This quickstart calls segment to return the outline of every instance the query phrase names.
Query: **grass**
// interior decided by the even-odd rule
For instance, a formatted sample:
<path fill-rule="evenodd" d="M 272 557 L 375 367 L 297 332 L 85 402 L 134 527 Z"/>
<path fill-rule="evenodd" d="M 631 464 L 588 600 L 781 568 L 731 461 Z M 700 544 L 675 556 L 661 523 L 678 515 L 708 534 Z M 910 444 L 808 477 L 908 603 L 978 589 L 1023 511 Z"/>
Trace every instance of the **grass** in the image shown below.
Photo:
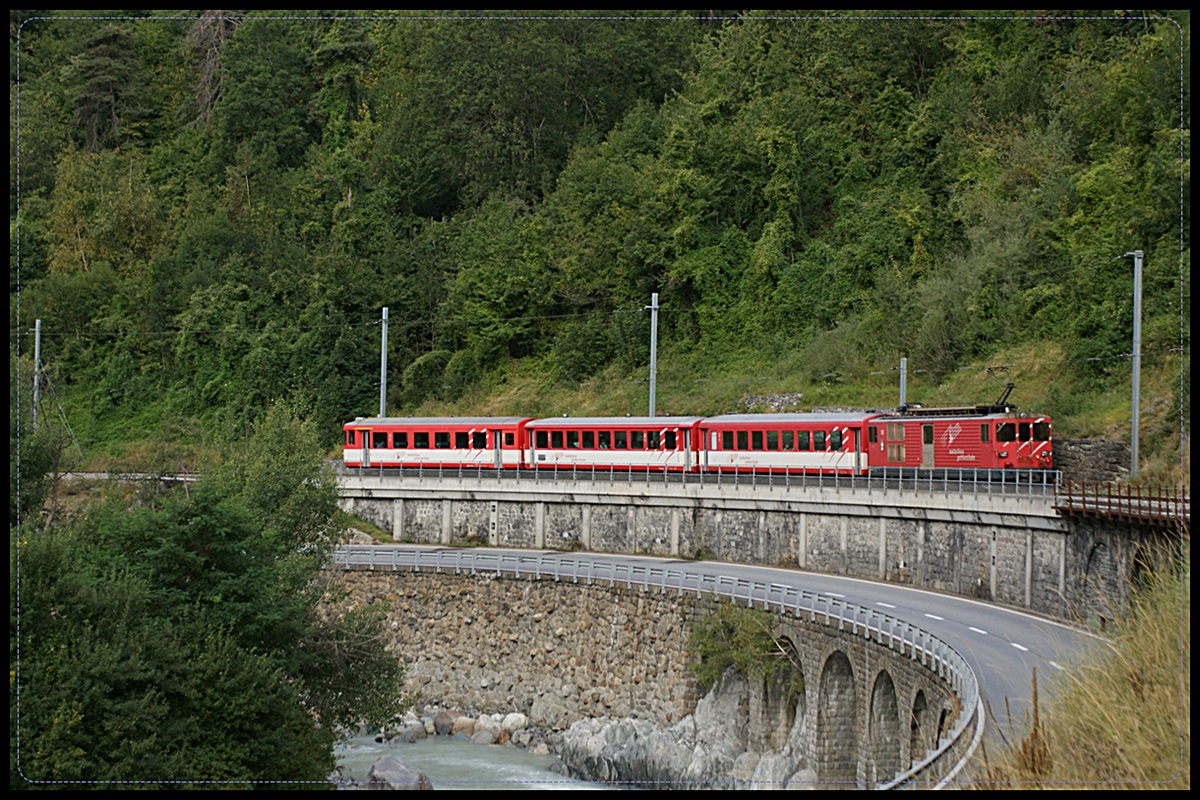
<path fill-rule="evenodd" d="M 1064 675 L 1050 699 L 1040 699 L 1034 682 L 1033 720 L 1027 720 L 1028 731 L 1010 744 L 1009 749 L 988 762 L 975 780 L 979 789 L 1190 789 L 1190 541 L 1185 541 L 1181 560 L 1160 565 L 1149 585 L 1138 594 L 1131 613 L 1118 627 L 1113 648 L 1095 661 L 1083 664 Z"/>

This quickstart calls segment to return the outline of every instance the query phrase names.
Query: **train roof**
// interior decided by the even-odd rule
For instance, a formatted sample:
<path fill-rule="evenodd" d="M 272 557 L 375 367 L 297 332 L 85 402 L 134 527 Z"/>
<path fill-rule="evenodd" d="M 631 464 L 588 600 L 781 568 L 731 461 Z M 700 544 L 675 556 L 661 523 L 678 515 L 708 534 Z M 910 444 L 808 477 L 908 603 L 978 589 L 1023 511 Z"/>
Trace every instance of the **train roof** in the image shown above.
<path fill-rule="evenodd" d="M 954 409 L 946 408 L 927 409 L 911 408 L 903 412 L 879 415 L 875 420 L 888 422 L 901 421 L 972 420 L 1014 420 L 1018 419 L 1049 420 L 1047 415 L 988 407 Z"/>
<path fill-rule="evenodd" d="M 394 426 L 409 426 L 428 427 L 452 425 L 457 426 L 468 425 L 484 427 L 488 426 L 517 424 L 531 419 L 526 417 L 361 417 L 345 424 L 346 428 L 381 425 Z"/>
<path fill-rule="evenodd" d="M 878 412 L 860 411 L 835 411 L 831 412 L 809 412 L 762 414 L 728 414 L 705 418 L 704 423 L 733 424 L 776 423 L 792 424 L 799 423 L 860 423 L 877 416 Z"/>
<path fill-rule="evenodd" d="M 703 418 L 692 416 L 612 416 L 610 417 L 557 417 L 534 419 L 529 423 L 529 427 L 603 427 L 636 426 L 688 427 Z"/>

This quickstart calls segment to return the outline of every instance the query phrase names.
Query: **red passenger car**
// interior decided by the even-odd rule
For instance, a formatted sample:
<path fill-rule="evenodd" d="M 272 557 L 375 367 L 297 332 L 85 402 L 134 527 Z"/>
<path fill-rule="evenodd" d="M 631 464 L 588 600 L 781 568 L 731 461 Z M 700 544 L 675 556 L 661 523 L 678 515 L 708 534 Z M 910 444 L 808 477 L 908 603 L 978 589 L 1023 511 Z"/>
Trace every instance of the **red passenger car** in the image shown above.
<path fill-rule="evenodd" d="M 357 419 L 343 426 L 345 434 L 343 457 L 346 467 L 431 467 L 520 468 L 525 442 L 525 427 L 530 419 L 517 417 L 411 418 L 374 417 Z"/>
<path fill-rule="evenodd" d="M 827 474 L 866 474 L 868 460 L 863 448 L 863 429 L 872 415 L 867 412 L 832 412 L 828 413 L 734 414 L 703 419 L 699 425 L 702 441 L 700 457 L 702 471 L 727 473 L 742 472 L 765 472 Z"/>
<path fill-rule="evenodd" d="M 696 428 L 699 417 L 612 417 L 570 418 L 564 417 L 531 420 L 527 426 L 527 449 L 525 462 L 533 468 L 564 468 L 635 471 L 694 471 L 697 463 L 696 452 L 697 443 Z"/>

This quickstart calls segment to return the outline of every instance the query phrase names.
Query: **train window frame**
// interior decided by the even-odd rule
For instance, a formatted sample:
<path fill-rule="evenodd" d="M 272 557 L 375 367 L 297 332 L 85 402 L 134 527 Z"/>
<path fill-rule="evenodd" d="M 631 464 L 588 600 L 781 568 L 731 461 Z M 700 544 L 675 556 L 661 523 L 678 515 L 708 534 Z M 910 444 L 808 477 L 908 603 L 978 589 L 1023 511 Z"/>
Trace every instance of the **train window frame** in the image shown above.
<path fill-rule="evenodd" d="M 727 451 L 732 451 L 734 448 L 734 432 L 731 430 L 722 431 L 722 445 L 721 449 Z"/>
<path fill-rule="evenodd" d="M 624 430 L 618 430 L 613 433 L 613 449 L 628 450 L 628 433 Z"/>
<path fill-rule="evenodd" d="M 1010 421 L 1000 422 L 996 424 L 996 443 L 1008 442 L 1016 441 L 1016 424 Z"/>
<path fill-rule="evenodd" d="M 1033 423 L 1032 434 L 1034 440 L 1039 442 L 1050 441 L 1050 423 L 1044 420 L 1038 420 Z"/>
<path fill-rule="evenodd" d="M 610 431 L 598 431 L 598 449 L 612 449 L 612 435 Z"/>
<path fill-rule="evenodd" d="M 663 432 L 663 449 L 672 451 L 677 449 L 678 445 L 677 443 L 678 439 L 676 430 L 668 430 Z"/>
<path fill-rule="evenodd" d="M 759 430 L 751 431 L 751 449 L 757 451 L 762 451 L 764 442 L 763 431 Z"/>
<path fill-rule="evenodd" d="M 868 427 L 868 443 L 873 444 L 878 443 L 878 427 L 873 425 Z"/>
<path fill-rule="evenodd" d="M 792 451 L 794 448 L 794 431 L 790 430 L 781 431 L 781 449 L 784 451 Z"/>
<path fill-rule="evenodd" d="M 887 460 L 888 463 L 905 463 L 906 459 L 906 445 L 902 443 L 891 443 L 886 446 Z"/>
<path fill-rule="evenodd" d="M 1019 442 L 1028 442 L 1031 438 L 1031 424 L 1027 421 L 1022 421 L 1017 423 L 1018 432 L 1017 436 Z"/>
<path fill-rule="evenodd" d="M 988 423 L 982 423 L 980 426 L 980 439 L 981 443 L 989 443 L 990 439 L 990 431 Z"/>
<path fill-rule="evenodd" d="M 826 431 L 823 430 L 813 431 L 813 450 L 819 452 L 824 452 L 826 449 Z"/>
<path fill-rule="evenodd" d="M 582 447 L 585 449 L 595 449 L 595 431 L 582 431 Z"/>
<path fill-rule="evenodd" d="M 736 431 L 737 435 L 737 450 L 742 451 L 748 450 L 749 439 L 748 432 L 744 430 Z"/>
<path fill-rule="evenodd" d="M 933 425 L 922 425 L 922 440 L 923 444 L 930 445 L 934 443 L 934 434 Z"/>
<path fill-rule="evenodd" d="M 797 431 L 797 451 L 810 451 L 810 432 L 805 430 Z"/>
<path fill-rule="evenodd" d="M 346 430 L 345 447 L 356 447 L 355 443 L 356 439 L 355 435 L 356 431 L 352 430 Z"/>
<path fill-rule="evenodd" d="M 473 449 L 486 449 L 488 446 L 487 442 L 488 438 L 488 435 L 486 431 L 474 431 L 471 436 Z"/>
<path fill-rule="evenodd" d="M 408 449 L 408 435 L 406 431 L 398 431 L 393 434 L 393 449 Z"/>
<path fill-rule="evenodd" d="M 549 443 L 548 432 L 544 430 L 537 430 L 535 433 L 535 447 L 539 449 L 548 449 Z"/>
<path fill-rule="evenodd" d="M 511 432 L 506 432 L 503 436 L 503 445 L 507 447 L 512 447 L 515 443 L 515 434 Z"/>
<path fill-rule="evenodd" d="M 646 440 L 647 449 L 652 450 L 656 450 L 660 449 L 661 439 L 660 431 L 647 431 Z"/>
<path fill-rule="evenodd" d="M 890 442 L 905 442 L 905 426 L 903 422 L 886 423 L 886 440 Z"/>
<path fill-rule="evenodd" d="M 434 449 L 451 449 L 451 437 L 449 431 L 434 431 Z"/>
<path fill-rule="evenodd" d="M 455 449 L 470 449 L 470 440 L 469 433 L 465 431 L 456 431 L 454 434 L 454 443 Z"/>
<path fill-rule="evenodd" d="M 580 449 L 580 431 L 576 430 L 568 430 L 566 433 L 566 449 Z"/>
<path fill-rule="evenodd" d="M 429 449 L 429 431 L 413 431 L 413 449 Z"/>
<path fill-rule="evenodd" d="M 550 449 L 563 449 L 564 439 L 564 432 L 560 430 L 552 430 L 550 433 Z"/>
<path fill-rule="evenodd" d="M 830 432 L 829 441 L 829 450 L 840 452 L 843 448 L 843 437 L 841 429 L 835 429 Z"/>
<path fill-rule="evenodd" d="M 766 449 L 769 451 L 779 451 L 779 432 L 776 430 L 768 430 L 766 433 Z"/>
<path fill-rule="evenodd" d="M 389 449 L 388 440 L 388 433 L 385 431 L 376 431 L 371 431 L 371 449 Z"/>
<path fill-rule="evenodd" d="M 630 432 L 630 449 L 635 450 L 641 450 L 645 449 L 645 436 L 644 431 L 636 430 Z"/>

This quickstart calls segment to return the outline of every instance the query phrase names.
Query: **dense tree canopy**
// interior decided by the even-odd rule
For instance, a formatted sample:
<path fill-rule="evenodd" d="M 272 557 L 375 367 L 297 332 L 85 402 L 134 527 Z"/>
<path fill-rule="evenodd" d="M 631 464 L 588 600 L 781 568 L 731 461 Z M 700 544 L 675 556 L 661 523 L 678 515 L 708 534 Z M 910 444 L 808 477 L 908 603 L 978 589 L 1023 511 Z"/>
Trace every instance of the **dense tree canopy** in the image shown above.
<path fill-rule="evenodd" d="M 1132 322 L 1130 269 L 1114 257 L 1137 247 L 1147 252 L 1147 348 L 1177 345 L 1179 243 L 1191 252 L 1178 198 L 1188 196 L 1189 83 L 1179 67 L 1191 48 L 1188 13 L 1121 16 L 926 13 L 899 20 L 858 14 L 816 19 L 753 13 L 695 18 L 650 11 L 620 18 L 571 12 L 538 17 L 353 13 L 308 18 L 281 11 L 72 15 L 11 12 L 12 79 L 10 229 L 19 234 L 21 319 L 43 318 L 64 393 L 102 427 L 126 415 L 130 399 L 215 423 L 217 408 L 252 421 L 274 396 L 310 407 L 327 442 L 343 420 L 376 407 L 379 309 L 389 307 L 389 409 L 410 412 L 429 399 L 452 400 L 514 360 L 537 364 L 551 379 L 573 384 L 612 365 L 645 364 L 645 302 L 659 291 L 664 309 L 660 352 L 799 354 L 811 378 L 832 372 L 850 377 L 907 356 L 932 375 L 944 374 L 1005 344 L 1064 340 L 1072 369 L 1102 379 L 1127 348 Z M 832 365 L 827 356 L 849 346 L 854 356 Z"/>

